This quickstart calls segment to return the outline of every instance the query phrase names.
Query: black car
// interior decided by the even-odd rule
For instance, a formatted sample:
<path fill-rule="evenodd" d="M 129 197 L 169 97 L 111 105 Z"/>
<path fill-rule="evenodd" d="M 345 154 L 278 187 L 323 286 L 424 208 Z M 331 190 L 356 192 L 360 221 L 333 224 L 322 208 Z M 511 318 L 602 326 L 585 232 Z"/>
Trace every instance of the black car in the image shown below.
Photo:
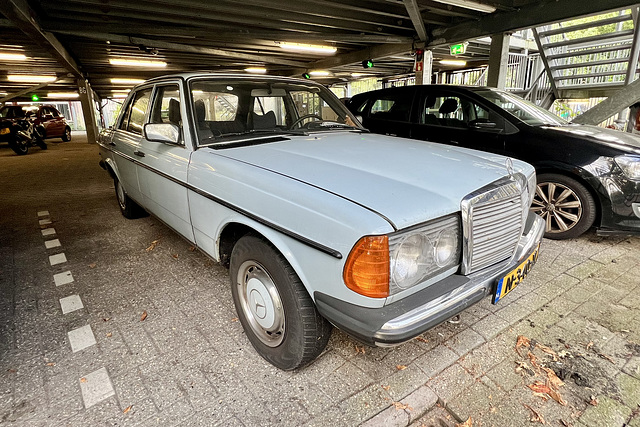
<path fill-rule="evenodd" d="M 627 133 L 593 126 L 571 124 L 514 94 L 488 87 L 465 87 L 441 85 L 426 85 L 383 89 L 352 96 L 347 106 L 371 132 L 423 140 L 486 151 L 524 160 L 535 166 L 538 180 L 537 193 L 531 209 L 543 217 L 547 225 L 545 237 L 557 239 L 572 238 L 579 236 L 595 224 L 600 234 L 640 234 L 640 138 Z"/>

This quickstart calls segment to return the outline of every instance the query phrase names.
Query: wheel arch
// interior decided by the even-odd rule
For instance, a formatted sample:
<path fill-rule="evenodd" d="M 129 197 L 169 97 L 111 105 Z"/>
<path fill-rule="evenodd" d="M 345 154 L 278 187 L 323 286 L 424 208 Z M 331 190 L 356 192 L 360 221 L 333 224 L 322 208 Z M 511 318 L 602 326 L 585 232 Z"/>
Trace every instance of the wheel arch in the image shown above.
<path fill-rule="evenodd" d="M 545 174 L 555 174 L 562 175 L 575 180 L 584 186 L 595 201 L 596 213 L 594 224 L 600 224 L 602 216 L 602 196 L 587 179 L 593 176 L 582 168 L 572 167 L 568 165 L 543 165 L 541 166 L 536 166 L 536 174 L 537 176 Z"/>

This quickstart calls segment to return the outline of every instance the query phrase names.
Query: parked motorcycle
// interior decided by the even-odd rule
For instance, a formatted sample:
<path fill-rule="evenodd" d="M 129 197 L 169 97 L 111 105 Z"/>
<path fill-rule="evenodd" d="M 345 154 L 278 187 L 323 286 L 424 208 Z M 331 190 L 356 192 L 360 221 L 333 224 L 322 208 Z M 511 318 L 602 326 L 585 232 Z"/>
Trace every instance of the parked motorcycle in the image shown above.
<path fill-rule="evenodd" d="M 40 125 L 36 126 L 34 123 L 34 116 L 28 116 L 2 120 L 0 123 L 0 133 L 2 141 L 6 141 L 16 154 L 20 155 L 24 155 L 28 153 L 29 147 L 37 145 L 44 150 L 48 148 L 44 140 L 44 128 Z"/>

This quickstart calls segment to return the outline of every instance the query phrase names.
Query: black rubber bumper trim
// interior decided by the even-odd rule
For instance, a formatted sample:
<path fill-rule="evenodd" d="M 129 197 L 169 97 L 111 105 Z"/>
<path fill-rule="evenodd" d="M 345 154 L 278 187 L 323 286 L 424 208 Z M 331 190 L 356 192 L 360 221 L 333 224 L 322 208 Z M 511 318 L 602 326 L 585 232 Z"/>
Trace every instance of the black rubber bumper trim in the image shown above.
<path fill-rule="evenodd" d="M 452 317 L 482 299 L 487 294 L 483 289 L 445 311 L 427 319 L 409 331 L 399 334 L 381 333 L 381 328 L 385 323 L 429 302 L 469 282 L 469 278 L 459 275 L 452 275 L 406 298 L 379 308 L 369 308 L 355 305 L 338 299 L 320 292 L 315 292 L 314 296 L 317 308 L 321 315 L 338 328 L 360 341 L 369 345 L 382 344 L 401 344 L 419 335 Z"/>

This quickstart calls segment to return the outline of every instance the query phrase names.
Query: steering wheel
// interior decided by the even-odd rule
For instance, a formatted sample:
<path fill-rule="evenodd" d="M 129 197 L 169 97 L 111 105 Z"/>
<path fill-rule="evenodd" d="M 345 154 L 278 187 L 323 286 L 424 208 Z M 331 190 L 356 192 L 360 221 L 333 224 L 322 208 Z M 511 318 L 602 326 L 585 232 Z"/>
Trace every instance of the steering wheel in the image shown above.
<path fill-rule="evenodd" d="M 293 129 L 296 125 L 300 124 L 303 120 L 310 118 L 316 118 L 320 121 L 321 121 L 325 120 L 320 116 L 316 114 L 307 114 L 300 117 L 296 120 L 294 121 L 290 127 L 290 129 Z"/>

